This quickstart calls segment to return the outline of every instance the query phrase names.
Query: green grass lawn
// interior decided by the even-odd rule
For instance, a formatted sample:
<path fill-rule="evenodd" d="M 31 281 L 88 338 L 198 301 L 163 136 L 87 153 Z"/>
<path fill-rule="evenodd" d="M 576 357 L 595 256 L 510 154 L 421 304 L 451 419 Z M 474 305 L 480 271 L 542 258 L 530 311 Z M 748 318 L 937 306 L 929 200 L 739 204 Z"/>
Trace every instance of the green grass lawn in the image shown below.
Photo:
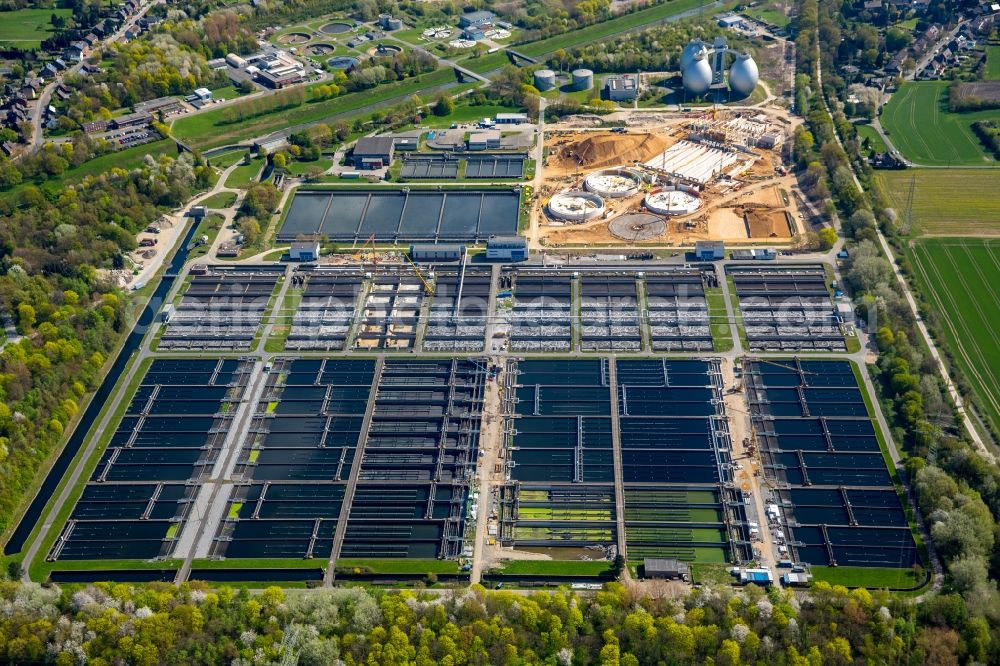
<path fill-rule="evenodd" d="M 377 87 L 373 89 L 349 94 L 326 100 L 305 103 L 300 106 L 278 111 L 232 123 L 223 122 L 225 109 L 215 109 L 202 113 L 185 116 L 175 121 L 172 127 L 173 134 L 186 143 L 202 150 L 228 144 L 263 135 L 295 125 L 322 121 L 355 111 L 367 112 L 372 105 L 397 98 L 401 99 L 417 93 L 422 90 L 456 81 L 451 69 L 443 68 L 434 72 Z"/>
<path fill-rule="evenodd" d="M 494 570 L 490 573 L 498 573 L 506 575 L 555 575 L 578 576 L 591 576 L 595 577 L 611 570 L 612 563 L 608 561 L 558 560 L 513 560 L 503 564 L 499 570 Z"/>
<path fill-rule="evenodd" d="M 226 181 L 225 186 L 233 188 L 247 188 L 256 177 L 263 167 L 263 159 L 259 158 L 255 158 L 248 164 L 240 166 L 230 173 Z"/>
<path fill-rule="evenodd" d="M 890 140 L 905 157 L 915 163 L 936 166 L 994 165 L 996 161 L 988 155 L 971 128 L 972 122 L 989 118 L 1000 118 L 1000 111 L 992 110 L 964 113 L 953 113 L 948 110 L 948 82 L 942 81 L 904 82 L 884 108 L 881 117 L 881 123 Z"/>
<path fill-rule="evenodd" d="M 189 251 L 189 257 L 193 259 L 207 254 L 222 228 L 224 220 L 224 216 L 214 213 L 204 217 L 195 233 L 194 239 L 203 236 L 209 237 L 207 242 Z"/>
<path fill-rule="evenodd" d="M 826 582 L 836 585 L 843 585 L 849 587 L 864 587 L 874 589 L 888 588 L 897 589 L 906 589 L 914 587 L 923 582 L 916 578 L 912 569 L 853 567 L 842 566 L 836 567 L 815 566 L 810 569 L 814 577 L 814 582 Z"/>
<path fill-rule="evenodd" d="M 72 9 L 23 9 L 12 11 L 5 11 L 0 14 L 0 43 L 7 42 L 19 48 L 29 48 L 39 46 L 43 40 L 47 39 L 54 34 L 50 19 L 53 14 L 68 18 L 72 17 Z"/>
<path fill-rule="evenodd" d="M 568 48 L 597 41 L 644 26 L 667 20 L 681 13 L 699 8 L 704 4 L 704 0 L 670 0 L 642 10 L 624 15 L 577 30 L 530 43 L 512 46 L 513 50 L 531 57 L 539 57 L 552 53 L 561 48 Z M 732 2 L 725 2 L 721 8 L 711 8 L 712 14 L 736 4 Z"/>
<path fill-rule="evenodd" d="M 303 291 L 298 288 L 291 288 L 285 295 L 284 301 L 275 313 L 275 323 L 271 330 L 271 335 L 265 343 L 265 351 L 277 353 L 283 351 L 297 310 L 302 299 Z M 278 259 L 285 253 L 283 249 L 274 260 Z"/>
<path fill-rule="evenodd" d="M 876 182 L 898 213 L 901 226 L 907 223 L 907 204 L 912 180 L 913 200 L 910 215 L 909 235 L 1000 235 L 1000 178 L 1000 170 L 974 169 L 908 169 L 901 171 L 876 171 Z"/>
<path fill-rule="evenodd" d="M 320 157 L 319 159 L 311 161 L 300 161 L 293 159 L 286 166 L 285 171 L 290 174 L 298 176 L 305 175 L 316 167 L 321 167 L 324 171 L 333 165 L 332 159 L 327 157 Z"/>
<path fill-rule="evenodd" d="M 449 116 L 437 116 L 431 115 L 426 117 L 423 124 L 431 128 L 447 128 L 453 123 L 461 124 L 480 120 L 485 117 L 493 118 L 499 113 L 505 113 L 523 111 L 521 107 L 490 104 L 486 105 L 472 105 L 457 101 L 454 111 Z"/>
<path fill-rule="evenodd" d="M 855 126 L 860 142 L 868 141 L 867 145 L 870 152 L 879 152 L 883 153 L 889 150 L 881 136 L 873 126 L 868 124 L 857 124 Z"/>
<path fill-rule="evenodd" d="M 1000 311 L 1000 239 L 962 238 L 929 238 L 915 241 L 908 250 L 918 285 L 937 315 L 934 324 L 937 333 L 942 337 L 955 362 L 975 392 L 981 414 L 990 424 L 994 431 L 1000 431 L 1000 334 L 996 326 L 996 313 Z"/>
<path fill-rule="evenodd" d="M 1000 45 L 988 45 L 986 49 L 987 64 L 986 69 L 985 78 L 989 80 L 1000 80 Z"/>
<path fill-rule="evenodd" d="M 746 10 L 744 13 L 750 16 L 782 28 L 786 27 L 790 24 L 791 20 L 780 7 L 778 2 L 766 2 L 754 8 Z"/>
<path fill-rule="evenodd" d="M 243 159 L 246 153 L 246 150 L 233 150 L 208 158 L 211 164 L 211 165 L 219 169 L 224 169 L 229 167 Z"/>
<path fill-rule="evenodd" d="M 204 200 L 200 203 L 208 208 L 213 209 L 218 209 L 231 207 L 235 202 L 237 198 L 237 194 L 230 192 L 219 192 Z"/>
<path fill-rule="evenodd" d="M 226 85 L 211 89 L 214 99 L 219 100 L 230 100 L 244 95 L 245 93 L 240 92 L 233 84 Z"/>
<path fill-rule="evenodd" d="M 485 53 L 477 57 L 470 56 L 459 61 L 462 66 L 470 70 L 479 74 L 483 74 L 495 70 L 500 69 L 510 62 L 508 56 L 505 51 L 498 51 L 491 54 Z M 516 46 L 513 50 L 517 50 Z"/>
<path fill-rule="evenodd" d="M 338 571 L 348 571 L 356 568 L 374 573 L 394 574 L 399 573 L 421 574 L 428 573 L 458 573 L 459 569 L 458 562 L 451 560 L 415 559 L 400 558 L 396 559 L 372 559 L 342 558 L 337 560 L 336 565 Z"/>
<path fill-rule="evenodd" d="M 709 318 L 714 347 L 716 352 L 723 352 L 731 350 L 733 346 L 732 330 L 727 313 L 724 295 L 721 288 L 706 288 L 706 297 L 709 313 Z"/>

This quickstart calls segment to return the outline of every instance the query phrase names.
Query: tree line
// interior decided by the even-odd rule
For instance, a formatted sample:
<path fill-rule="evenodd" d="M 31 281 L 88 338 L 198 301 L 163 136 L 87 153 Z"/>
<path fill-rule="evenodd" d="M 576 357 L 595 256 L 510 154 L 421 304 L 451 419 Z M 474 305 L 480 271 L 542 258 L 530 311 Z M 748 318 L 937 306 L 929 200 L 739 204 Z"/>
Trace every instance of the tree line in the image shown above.
<path fill-rule="evenodd" d="M 919 606 L 884 594 L 816 584 L 805 601 L 787 591 L 706 587 L 681 597 L 659 587 L 643 590 L 613 582 L 589 598 L 566 590 L 528 594 L 484 590 L 480 585 L 438 594 L 344 588 L 284 591 L 273 587 L 256 594 L 193 582 L 179 587 L 158 583 L 144 586 L 104 583 L 71 590 L 16 583 L 0 583 L 0 658 L 12 663 L 99 664 L 266 664 L 404 666 L 514 666 L 537 664 L 560 666 L 637 666 L 641 664 L 811 666 L 843 666 L 853 664 L 906 664 L 935 666 L 996 660 L 988 626 L 963 616 L 961 599 L 946 594 Z"/>

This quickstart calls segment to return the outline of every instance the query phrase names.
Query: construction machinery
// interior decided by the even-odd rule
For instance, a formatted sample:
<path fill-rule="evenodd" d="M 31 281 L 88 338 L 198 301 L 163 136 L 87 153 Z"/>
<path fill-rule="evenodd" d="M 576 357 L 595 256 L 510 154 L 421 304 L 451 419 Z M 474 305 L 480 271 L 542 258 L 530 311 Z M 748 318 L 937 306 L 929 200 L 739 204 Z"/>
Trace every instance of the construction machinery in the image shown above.
<path fill-rule="evenodd" d="M 433 295 L 435 290 L 433 284 L 431 284 L 417 265 L 413 262 L 408 253 L 403 253 L 410 266 L 416 275 L 420 280 L 424 288 L 424 293 L 428 296 Z"/>

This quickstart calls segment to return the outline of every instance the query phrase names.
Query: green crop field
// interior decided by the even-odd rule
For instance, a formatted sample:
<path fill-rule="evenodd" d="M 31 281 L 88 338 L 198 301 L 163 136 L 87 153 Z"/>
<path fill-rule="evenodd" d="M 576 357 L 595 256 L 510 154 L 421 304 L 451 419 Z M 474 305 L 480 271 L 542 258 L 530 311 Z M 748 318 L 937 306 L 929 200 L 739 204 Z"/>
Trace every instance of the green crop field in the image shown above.
<path fill-rule="evenodd" d="M 21 48 L 38 47 L 41 42 L 54 34 L 50 19 L 53 14 L 68 18 L 72 16 L 72 9 L 22 9 L 13 11 L 0 12 L 0 43 L 8 43 Z"/>
<path fill-rule="evenodd" d="M 985 78 L 991 80 L 1000 80 L 1000 45 L 991 45 L 986 47 L 987 63 Z"/>
<path fill-rule="evenodd" d="M 903 171 L 876 171 L 877 183 L 896 209 L 902 224 L 905 220 L 906 209 L 911 180 L 913 184 L 913 199 L 910 235 L 1000 235 L 1000 199 L 996 194 L 1000 189 L 1000 170 L 974 169 L 908 169 Z"/>
<path fill-rule="evenodd" d="M 933 81 L 929 82 L 905 82 L 892 97 L 881 114 L 881 123 L 890 140 L 907 159 L 918 164 L 933 166 L 963 166 L 996 164 L 995 160 L 987 154 L 971 127 L 974 121 L 992 118 L 1000 118 L 1000 110 L 990 110 L 966 113 L 953 113 L 948 110 L 948 82 Z"/>
<path fill-rule="evenodd" d="M 995 326 L 996 313 L 1000 310 L 1000 239 L 964 238 L 919 239 L 912 244 L 909 253 L 918 284 L 937 314 L 936 321 L 937 332 L 942 336 L 956 363 L 977 396 L 982 415 L 996 431 L 1000 431 L 1000 335 Z"/>
<path fill-rule="evenodd" d="M 444 85 L 456 81 L 452 70 L 443 68 L 436 71 L 416 77 L 380 86 L 374 89 L 348 94 L 322 101 L 310 101 L 297 107 L 285 109 L 235 122 L 227 123 L 223 121 L 226 108 L 218 108 L 202 113 L 187 115 L 175 121 L 172 127 L 172 134 L 185 143 L 202 150 L 269 134 L 295 125 L 319 122 L 356 111 L 367 112 L 380 103 L 396 99 L 400 100 L 430 88 Z"/>

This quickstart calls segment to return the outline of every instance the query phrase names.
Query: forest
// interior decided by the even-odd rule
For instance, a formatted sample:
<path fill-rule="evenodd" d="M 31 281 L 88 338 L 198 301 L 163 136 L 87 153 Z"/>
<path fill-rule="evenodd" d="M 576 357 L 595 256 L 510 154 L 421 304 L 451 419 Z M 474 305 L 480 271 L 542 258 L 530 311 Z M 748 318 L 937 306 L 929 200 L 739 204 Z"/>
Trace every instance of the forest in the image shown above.
<path fill-rule="evenodd" d="M 30 184 L 0 203 L 0 314 L 12 319 L 22 340 L 6 344 L 0 354 L 0 533 L 7 529 L 41 467 L 58 446 L 86 394 L 96 388 L 102 366 L 129 325 L 126 297 L 108 277 L 107 269 L 122 268 L 122 253 L 135 248 L 135 234 L 170 208 L 180 205 L 195 192 L 207 188 L 214 177 L 212 170 L 186 155 L 175 159 L 166 156 L 157 161 L 148 156 L 144 167 L 126 171 L 117 168 L 51 195 Z"/>

